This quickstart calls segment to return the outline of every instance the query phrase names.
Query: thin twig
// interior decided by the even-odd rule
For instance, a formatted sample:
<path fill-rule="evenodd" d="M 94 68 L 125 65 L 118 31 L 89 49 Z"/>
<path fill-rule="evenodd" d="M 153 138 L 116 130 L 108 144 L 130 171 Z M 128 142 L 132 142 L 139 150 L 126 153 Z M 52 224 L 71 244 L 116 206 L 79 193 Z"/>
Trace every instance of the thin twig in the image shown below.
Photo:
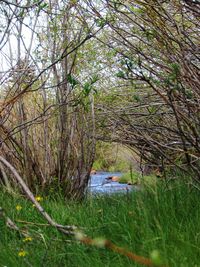
<path fill-rule="evenodd" d="M 13 230 L 17 231 L 18 232 L 24 236 L 25 236 L 25 237 L 29 235 L 28 233 L 18 227 L 6 214 L 5 210 L 1 207 L 0 208 L 0 218 L 1 216 L 4 220 L 6 224 L 6 226 Z"/>
<path fill-rule="evenodd" d="M 78 227 L 71 225 L 73 226 L 64 226 L 56 223 L 44 209 L 40 204 L 35 198 L 33 194 L 28 187 L 16 170 L 8 161 L 1 156 L 0 155 L 0 160 L 6 167 L 10 169 L 17 181 L 19 183 L 23 190 L 26 195 L 30 201 L 34 204 L 36 208 L 40 213 L 48 222 L 49 224 L 65 234 L 69 235 L 73 235 L 74 234 L 74 230 Z"/>

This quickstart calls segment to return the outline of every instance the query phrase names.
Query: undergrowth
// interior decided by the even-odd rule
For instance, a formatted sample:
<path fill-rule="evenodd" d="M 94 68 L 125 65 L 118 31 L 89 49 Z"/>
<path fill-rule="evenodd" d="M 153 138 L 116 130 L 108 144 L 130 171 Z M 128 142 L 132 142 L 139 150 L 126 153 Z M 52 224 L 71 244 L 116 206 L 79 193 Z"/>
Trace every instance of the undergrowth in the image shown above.
<path fill-rule="evenodd" d="M 54 196 L 44 197 L 42 203 L 46 210 L 58 223 L 69 225 L 76 225 L 80 227 L 82 231 L 91 237 L 103 237 L 108 239 L 117 245 L 128 249 L 139 255 L 147 257 L 155 250 L 159 252 L 161 258 L 168 266 L 187 267 L 200 267 L 200 206 L 199 202 L 200 192 L 180 182 L 174 181 L 169 184 L 158 184 L 157 187 L 150 187 L 124 195 L 101 196 L 89 198 L 82 203 L 68 202 L 64 200 L 61 196 Z M 0 202 L 9 217 L 22 229 L 29 233 L 30 239 L 26 239 L 18 233 L 8 228 L 5 224 L 4 220 L 0 217 L 0 266 L 15 267 L 32 266 L 36 267 L 43 266 L 53 267 L 60 266 L 80 267 L 127 266 L 141 266 L 118 254 L 107 250 L 103 248 L 98 248 L 81 244 L 69 237 L 64 236 L 55 229 L 47 225 L 43 218 L 39 215 L 32 203 L 20 196 L 13 196 L 1 191 L 0 198 Z"/>

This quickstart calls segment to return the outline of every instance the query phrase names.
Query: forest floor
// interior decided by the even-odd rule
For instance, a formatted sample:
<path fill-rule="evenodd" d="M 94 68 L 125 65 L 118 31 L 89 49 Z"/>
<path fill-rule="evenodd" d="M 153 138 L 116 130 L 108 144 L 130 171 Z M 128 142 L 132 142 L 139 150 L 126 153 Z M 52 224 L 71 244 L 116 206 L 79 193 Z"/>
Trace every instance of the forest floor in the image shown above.
<path fill-rule="evenodd" d="M 187 267 L 200 267 L 200 191 L 197 190 L 179 181 L 173 181 L 167 185 L 162 182 L 158 183 L 157 186 L 145 188 L 140 191 L 130 193 L 127 195 L 117 195 L 97 197 L 91 197 L 81 203 L 70 202 L 57 195 L 47 197 L 43 196 L 40 200 L 46 211 L 59 223 L 67 225 L 76 225 L 80 227 L 84 233 L 92 238 L 102 237 L 112 241 L 116 245 L 148 258 L 155 256 L 167 266 Z M 59 266 L 82 267 L 100 267 L 143 266 L 119 254 L 104 248 L 99 248 L 82 244 L 72 238 L 65 236 L 48 225 L 30 202 L 19 195 L 11 195 L 2 191 L 0 194 L 0 202 L 6 213 L 17 225 L 21 229 L 27 230 L 29 234 L 27 238 L 6 226 L 3 218 L 0 218 L 0 266 L 15 267 L 32 266 L 37 267 L 42 266 L 55 267 Z"/>

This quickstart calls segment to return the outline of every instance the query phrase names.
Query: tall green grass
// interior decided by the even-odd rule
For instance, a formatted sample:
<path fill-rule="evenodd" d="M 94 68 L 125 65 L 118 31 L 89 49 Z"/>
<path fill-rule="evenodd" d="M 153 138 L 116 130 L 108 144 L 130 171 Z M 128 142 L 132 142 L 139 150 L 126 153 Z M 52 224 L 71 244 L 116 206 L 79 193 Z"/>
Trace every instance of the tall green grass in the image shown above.
<path fill-rule="evenodd" d="M 44 198 L 43 203 L 46 210 L 54 217 L 57 222 L 64 224 L 71 224 L 80 226 L 85 233 L 92 237 L 105 237 L 118 245 L 126 248 L 140 255 L 148 257 L 153 250 L 158 250 L 162 258 L 168 266 L 187 267 L 200 267 L 200 192 L 179 182 L 173 182 L 167 187 L 163 184 L 153 188 L 148 188 L 125 195 L 117 195 L 89 198 L 82 203 L 67 202 L 58 196 L 56 197 L 51 196 Z M 142 266 L 133 262 L 126 258 L 108 250 L 99 248 L 86 246 L 75 241 L 69 237 L 64 236 L 51 227 L 17 222 L 17 220 L 39 223 L 46 223 L 29 201 L 19 196 L 11 196 L 5 193 L 1 192 L 0 197 L 0 202 L 7 212 L 7 215 L 16 222 L 18 226 L 28 230 L 33 238 L 31 242 L 24 242 L 22 236 L 7 227 L 1 218 L 0 221 L 0 266 L 16 267 L 31 266 L 43 266 L 54 267 L 58 266 L 83 267 L 102 267 L 107 266 L 111 267 L 130 266 Z M 18 252 L 22 249 L 28 253 L 25 257 L 19 257 Z M 18 204 L 23 208 L 19 211 L 15 210 Z"/>

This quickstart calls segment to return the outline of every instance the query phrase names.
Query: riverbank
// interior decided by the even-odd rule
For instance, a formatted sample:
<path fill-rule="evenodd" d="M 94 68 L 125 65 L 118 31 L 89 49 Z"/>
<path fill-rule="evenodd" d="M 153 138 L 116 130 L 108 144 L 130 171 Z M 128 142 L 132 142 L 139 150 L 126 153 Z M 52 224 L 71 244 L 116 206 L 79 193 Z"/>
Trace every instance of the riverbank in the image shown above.
<path fill-rule="evenodd" d="M 124 195 L 103 196 L 95 198 L 90 198 L 82 203 L 67 202 L 57 195 L 56 199 L 52 196 L 41 199 L 43 205 L 48 212 L 54 217 L 57 222 L 64 224 L 71 224 L 80 226 L 85 233 L 93 238 L 98 237 L 103 237 L 109 239 L 118 246 L 123 247 L 140 255 L 150 258 L 152 253 L 162 260 L 166 264 L 171 267 L 184 267 L 199 266 L 200 258 L 200 206 L 199 202 L 200 192 L 176 181 L 168 184 L 168 188 L 164 185 L 146 189 Z M 5 193 L 1 192 L 0 197 L 0 202 L 10 218 L 21 228 L 29 232 L 31 238 L 27 239 L 7 227 L 1 217 L 0 222 L 0 266 L 32 266 L 36 267 L 43 266 L 53 267 L 58 266 L 84 267 L 125 266 L 143 266 L 134 263 L 125 257 L 103 248 L 99 248 L 84 245 L 70 238 L 65 237 L 47 225 L 30 202 L 19 196 L 11 196 Z"/>

